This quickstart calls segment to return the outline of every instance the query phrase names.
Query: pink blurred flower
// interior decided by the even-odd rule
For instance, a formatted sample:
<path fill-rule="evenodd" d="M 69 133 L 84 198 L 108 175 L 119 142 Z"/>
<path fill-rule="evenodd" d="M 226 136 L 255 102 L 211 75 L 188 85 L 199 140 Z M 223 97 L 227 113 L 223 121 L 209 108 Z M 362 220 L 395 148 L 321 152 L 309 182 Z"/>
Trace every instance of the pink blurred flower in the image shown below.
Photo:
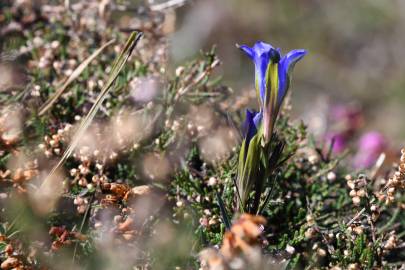
<path fill-rule="evenodd" d="M 363 117 L 361 109 L 357 106 L 344 104 L 346 105 L 336 105 L 331 108 L 329 112 L 329 120 L 331 124 L 329 130 L 324 138 L 325 138 L 325 148 L 328 149 L 333 142 L 332 152 L 336 154 L 342 153 L 346 148 L 348 148 L 356 134 L 363 125 Z"/>
<path fill-rule="evenodd" d="M 368 168 L 372 166 L 376 161 L 381 153 L 387 149 L 387 141 L 381 133 L 374 131 L 366 133 L 359 139 L 358 146 L 358 151 L 354 158 L 354 167 L 359 169 L 362 168 Z"/>
<path fill-rule="evenodd" d="M 348 139 L 346 135 L 342 133 L 329 133 L 326 137 L 326 147 L 328 150 L 330 146 L 333 142 L 332 151 L 332 152 L 337 154 L 340 153 L 341 153 L 347 148 L 348 144 Z"/>
<path fill-rule="evenodd" d="M 330 113 L 331 121 L 335 123 L 339 128 L 340 132 L 349 133 L 353 133 L 362 127 L 363 123 L 363 117 L 361 109 L 359 107 L 351 105 L 337 105 L 332 108 Z"/>

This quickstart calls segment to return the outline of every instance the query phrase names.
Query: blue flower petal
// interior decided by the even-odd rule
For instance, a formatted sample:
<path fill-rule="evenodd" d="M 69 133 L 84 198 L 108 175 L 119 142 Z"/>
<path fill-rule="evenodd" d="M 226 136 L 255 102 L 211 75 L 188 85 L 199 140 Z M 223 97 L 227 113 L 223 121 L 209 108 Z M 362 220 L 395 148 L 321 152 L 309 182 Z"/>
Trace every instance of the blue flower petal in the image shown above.
<path fill-rule="evenodd" d="M 242 133 L 244 138 L 249 142 L 252 137 L 256 134 L 257 130 L 256 126 L 254 122 L 254 119 L 257 114 L 256 112 L 252 111 L 251 111 L 247 109 L 246 112 L 246 117 L 242 127 Z"/>
<path fill-rule="evenodd" d="M 255 53 L 253 49 L 245 45 L 237 45 L 237 47 L 247 54 L 252 60 L 255 58 Z"/>
<path fill-rule="evenodd" d="M 253 49 L 256 55 L 259 57 L 264 54 L 269 54 L 270 51 L 274 49 L 272 45 L 261 41 L 259 41 L 254 44 Z"/>
<path fill-rule="evenodd" d="M 278 104 L 281 105 L 281 103 L 289 87 L 290 75 L 296 63 L 300 60 L 306 55 L 307 51 L 302 49 L 299 49 L 291 51 L 280 60 L 279 67 L 278 66 L 279 83 Z"/>
<path fill-rule="evenodd" d="M 272 60 L 279 61 L 280 59 L 280 49 L 274 49 L 272 45 L 265 43 L 261 41 L 257 41 L 252 48 L 245 45 L 240 45 L 239 48 L 247 54 L 253 61 L 255 65 L 255 77 L 256 87 L 262 103 L 263 104 L 265 96 L 266 88 L 266 74 L 269 64 Z"/>
<path fill-rule="evenodd" d="M 262 113 L 261 111 L 257 113 L 256 114 L 253 118 L 253 121 L 256 128 L 258 130 L 260 126 L 262 119 Z"/>

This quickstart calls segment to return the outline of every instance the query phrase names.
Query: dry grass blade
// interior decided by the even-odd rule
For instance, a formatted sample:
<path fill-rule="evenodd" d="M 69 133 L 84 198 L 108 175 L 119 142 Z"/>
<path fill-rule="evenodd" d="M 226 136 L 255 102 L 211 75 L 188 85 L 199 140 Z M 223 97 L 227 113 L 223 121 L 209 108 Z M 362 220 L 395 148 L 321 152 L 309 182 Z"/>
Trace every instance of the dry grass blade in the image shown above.
<path fill-rule="evenodd" d="M 56 92 L 56 93 L 47 100 L 40 109 L 38 115 L 41 116 L 52 107 L 52 106 L 72 82 L 80 76 L 80 75 L 90 63 L 93 60 L 107 47 L 115 42 L 115 40 L 111 40 L 105 44 L 94 52 L 76 68 L 73 72 L 65 82 Z"/>
<path fill-rule="evenodd" d="M 142 32 L 134 31 L 130 36 L 125 46 L 118 57 L 113 65 L 109 76 L 106 83 L 89 112 L 84 118 L 82 122 L 74 136 L 70 144 L 59 161 L 48 176 L 41 185 L 40 190 L 46 182 L 55 171 L 62 166 L 65 161 L 70 157 L 86 130 L 91 123 L 95 115 L 99 109 L 111 87 L 117 77 L 127 61 L 140 38 L 142 37 Z"/>

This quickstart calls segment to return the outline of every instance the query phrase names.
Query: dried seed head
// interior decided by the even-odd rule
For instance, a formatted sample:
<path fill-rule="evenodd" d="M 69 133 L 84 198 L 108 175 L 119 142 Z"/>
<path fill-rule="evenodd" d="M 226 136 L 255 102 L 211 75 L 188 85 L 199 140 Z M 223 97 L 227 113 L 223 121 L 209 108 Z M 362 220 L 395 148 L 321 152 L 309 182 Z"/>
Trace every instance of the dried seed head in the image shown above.
<path fill-rule="evenodd" d="M 381 193 L 379 193 L 378 192 L 377 197 L 380 202 L 385 201 L 386 197 L 387 196 Z"/>
<path fill-rule="evenodd" d="M 397 242 L 398 242 L 397 238 L 395 234 L 392 234 L 388 239 L 384 245 L 384 247 L 383 248 L 387 250 L 391 250 L 397 247 Z"/>
<path fill-rule="evenodd" d="M 184 72 L 185 68 L 182 66 L 180 66 L 176 68 L 175 73 L 176 77 L 177 77 L 181 76 Z"/>
<path fill-rule="evenodd" d="M 77 212 L 80 214 L 84 214 L 86 210 L 87 206 L 84 204 L 77 206 Z"/>
<path fill-rule="evenodd" d="M 315 222 L 313 215 L 309 214 L 306 216 L 306 220 L 309 226 L 312 226 Z"/>
<path fill-rule="evenodd" d="M 387 192 L 387 193 L 389 196 L 394 194 L 395 192 L 395 187 L 392 187 L 388 189 Z"/>
<path fill-rule="evenodd" d="M 371 204 L 370 210 L 373 212 L 375 212 L 379 210 L 377 205 L 373 204 L 372 206 Z"/>
<path fill-rule="evenodd" d="M 322 248 L 318 248 L 316 252 L 317 252 L 317 254 L 321 257 L 325 257 L 327 254 L 326 250 Z"/>
<path fill-rule="evenodd" d="M 50 158 L 52 156 L 52 152 L 50 150 L 46 150 L 44 153 L 47 158 Z"/>
<path fill-rule="evenodd" d="M 356 186 L 354 182 L 355 181 L 350 180 L 346 182 L 348 183 L 347 184 L 349 188 L 353 190 L 353 188 L 354 190 Z"/>
<path fill-rule="evenodd" d="M 179 208 L 184 206 L 184 205 L 183 201 L 180 200 L 176 202 L 176 206 L 179 207 Z"/>
<path fill-rule="evenodd" d="M 385 204 L 387 205 L 391 204 L 394 200 L 394 196 L 393 196 L 387 195 L 389 196 L 386 196 Z"/>
<path fill-rule="evenodd" d="M 84 202 L 83 198 L 79 197 L 76 197 L 73 202 L 75 205 L 80 205 L 84 203 Z"/>
<path fill-rule="evenodd" d="M 360 268 L 358 264 L 357 263 L 353 263 L 348 265 L 348 270 L 359 270 Z"/>
<path fill-rule="evenodd" d="M 360 197 L 356 196 L 352 198 L 353 203 L 357 206 L 360 205 L 361 199 Z"/>
<path fill-rule="evenodd" d="M 218 182 L 217 178 L 215 177 L 210 177 L 207 183 L 208 186 L 215 186 Z"/>
<path fill-rule="evenodd" d="M 210 225 L 208 226 L 212 226 L 216 224 L 217 224 L 217 219 L 213 218 L 211 218 L 208 223 Z"/>
<path fill-rule="evenodd" d="M 308 159 L 309 163 L 313 164 L 317 164 L 319 161 L 320 160 L 318 155 L 317 154 L 313 154 L 309 156 L 308 155 Z"/>
<path fill-rule="evenodd" d="M 76 175 L 78 172 L 79 171 L 75 168 L 71 169 L 70 172 L 71 176 L 76 176 Z"/>
<path fill-rule="evenodd" d="M 207 227 L 209 226 L 209 222 L 207 217 L 203 216 L 205 217 L 200 218 L 200 219 L 199 221 L 201 226 L 203 227 Z"/>
<path fill-rule="evenodd" d="M 335 181 L 336 179 L 336 174 L 332 171 L 327 174 L 327 179 L 331 182 Z"/>
<path fill-rule="evenodd" d="M 357 234 L 359 235 L 363 233 L 363 229 L 362 226 L 358 226 L 354 228 L 353 231 Z"/>
<path fill-rule="evenodd" d="M 314 237 L 316 233 L 315 229 L 311 227 L 309 228 L 305 231 L 305 234 L 304 234 L 307 239 L 310 239 Z"/>
<path fill-rule="evenodd" d="M 312 250 L 316 250 L 318 248 L 319 244 L 318 243 L 314 243 L 312 247 Z"/>
<path fill-rule="evenodd" d="M 361 189 L 357 191 L 356 194 L 357 196 L 361 197 L 365 197 L 366 193 L 367 192 L 363 189 Z"/>
<path fill-rule="evenodd" d="M 286 249 L 286 251 L 290 254 L 294 254 L 295 252 L 295 248 L 294 247 L 287 244 Z"/>

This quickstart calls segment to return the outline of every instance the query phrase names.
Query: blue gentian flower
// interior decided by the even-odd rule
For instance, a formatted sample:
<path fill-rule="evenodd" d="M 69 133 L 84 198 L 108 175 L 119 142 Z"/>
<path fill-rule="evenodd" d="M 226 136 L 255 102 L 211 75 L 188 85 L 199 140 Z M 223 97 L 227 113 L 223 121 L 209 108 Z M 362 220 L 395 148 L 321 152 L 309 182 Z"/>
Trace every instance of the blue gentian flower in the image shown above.
<path fill-rule="evenodd" d="M 305 56 L 306 50 L 300 49 L 291 51 L 282 57 L 281 50 L 273 48 L 272 45 L 259 41 L 252 48 L 245 45 L 237 46 L 243 51 L 253 60 L 255 67 L 255 85 L 261 108 L 261 112 L 263 113 L 263 133 L 266 144 L 270 141 L 276 119 L 280 108 L 288 90 L 291 77 L 291 73 L 296 63 Z"/>
<path fill-rule="evenodd" d="M 246 142 L 246 149 L 248 149 L 249 148 L 250 140 L 256 135 L 258 130 L 259 130 L 262 119 L 262 113 L 248 110 L 246 110 L 246 115 L 245 122 L 243 122 L 242 127 L 242 135 Z"/>
<path fill-rule="evenodd" d="M 243 211 L 244 206 L 250 191 L 254 182 L 258 177 L 259 170 L 260 148 L 259 149 L 260 141 L 260 136 L 258 133 L 262 120 L 262 112 L 258 112 L 246 110 L 246 118 L 244 122 L 242 127 L 243 139 L 239 155 L 238 171 L 238 175 L 237 184 L 239 196 L 241 204 L 240 206 Z"/>
<path fill-rule="evenodd" d="M 257 132 L 260 126 L 262 115 L 262 113 L 260 112 L 251 111 L 247 109 L 246 112 L 246 117 L 244 122 L 242 126 L 242 134 L 245 139 L 246 139 L 248 145 L 252 138 Z"/>

